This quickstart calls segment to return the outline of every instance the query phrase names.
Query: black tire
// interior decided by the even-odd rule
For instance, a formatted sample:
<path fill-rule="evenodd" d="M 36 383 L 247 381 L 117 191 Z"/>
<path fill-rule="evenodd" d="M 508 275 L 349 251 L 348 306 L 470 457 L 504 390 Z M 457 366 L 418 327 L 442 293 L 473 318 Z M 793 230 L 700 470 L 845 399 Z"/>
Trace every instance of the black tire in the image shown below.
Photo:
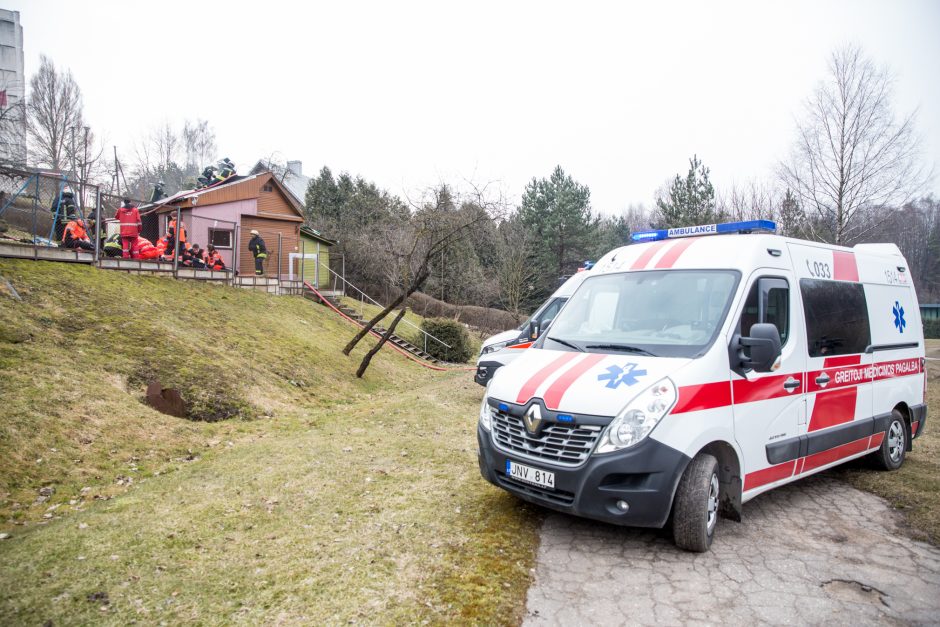
<path fill-rule="evenodd" d="M 717 525 L 720 502 L 717 459 L 710 454 L 700 453 L 689 464 L 681 478 L 676 492 L 673 508 L 673 536 L 675 544 L 682 549 L 695 552 L 706 552 L 711 545 Z"/>
<path fill-rule="evenodd" d="M 877 468 L 887 471 L 893 471 L 899 469 L 904 462 L 909 435 L 909 430 L 906 420 L 899 410 L 894 409 L 886 432 L 880 448 L 871 455 L 871 460 Z"/>

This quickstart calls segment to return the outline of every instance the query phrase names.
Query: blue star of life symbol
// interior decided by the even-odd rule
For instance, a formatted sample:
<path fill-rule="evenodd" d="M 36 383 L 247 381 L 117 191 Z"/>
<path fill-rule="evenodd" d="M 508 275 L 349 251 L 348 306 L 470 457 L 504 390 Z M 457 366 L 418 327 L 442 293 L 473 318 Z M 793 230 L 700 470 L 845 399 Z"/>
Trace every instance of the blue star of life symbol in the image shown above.
<path fill-rule="evenodd" d="M 893 308 L 894 320 L 894 324 L 900 333 L 903 333 L 907 323 L 904 317 L 904 309 L 897 300 Z"/>
<path fill-rule="evenodd" d="M 597 381 L 607 381 L 606 388 L 616 389 L 619 385 L 624 384 L 628 386 L 632 386 L 638 382 L 638 378 L 647 375 L 646 369 L 637 369 L 638 364 L 634 363 L 627 363 L 622 367 L 614 365 L 607 368 L 607 373 L 598 375 Z"/>

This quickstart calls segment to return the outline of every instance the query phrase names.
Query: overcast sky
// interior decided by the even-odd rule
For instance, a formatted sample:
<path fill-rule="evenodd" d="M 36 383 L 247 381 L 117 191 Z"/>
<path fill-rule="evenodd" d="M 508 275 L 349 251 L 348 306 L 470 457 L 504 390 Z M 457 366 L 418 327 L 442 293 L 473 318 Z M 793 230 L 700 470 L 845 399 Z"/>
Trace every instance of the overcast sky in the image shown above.
<path fill-rule="evenodd" d="M 670 177 L 685 171 L 694 152 L 710 167 L 717 186 L 772 176 L 775 162 L 787 153 L 802 103 L 823 76 L 831 49 L 852 41 L 896 73 L 895 110 L 899 113 L 916 109 L 927 162 L 940 165 L 940 2 L 934 0 L 814 2 L 638 2 L 634 3 L 464 2 L 237 2 L 0 0 L 0 6 L 22 12 L 27 78 L 38 68 L 40 52 L 73 72 L 84 93 L 86 119 L 130 162 L 134 141 L 160 122 L 206 118 L 216 131 L 220 153 L 247 170 L 258 158 L 301 159 L 308 176 L 325 166 L 361 175 L 396 193 L 412 193 L 440 181 L 496 182 L 515 203 L 529 179 L 548 175 L 557 163 L 591 189 L 594 210 L 615 214 L 633 203 L 651 204 L 657 189 Z"/>

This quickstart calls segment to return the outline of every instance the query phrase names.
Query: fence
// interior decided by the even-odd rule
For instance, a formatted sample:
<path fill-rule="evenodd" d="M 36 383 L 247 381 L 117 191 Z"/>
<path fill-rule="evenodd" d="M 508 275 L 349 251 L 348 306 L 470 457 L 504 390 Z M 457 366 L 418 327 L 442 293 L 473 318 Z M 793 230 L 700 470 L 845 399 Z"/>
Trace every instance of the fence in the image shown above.
<path fill-rule="evenodd" d="M 10 256 L 102 263 L 109 258 L 122 257 L 122 251 L 107 243 L 108 237 L 119 233 L 119 225 L 115 220 L 116 212 L 127 196 L 108 193 L 96 185 L 69 179 L 66 175 L 49 172 L 32 172 L 5 167 L 0 169 L 0 244 L 5 246 L 4 253 Z M 199 243 L 203 251 L 213 243 L 221 254 L 226 271 L 230 273 L 236 259 L 236 225 L 232 222 L 188 215 L 182 220 L 189 244 Z M 170 220 L 178 215 L 172 207 L 158 207 L 141 200 L 129 198 L 140 210 L 142 227 L 140 236 L 155 246 L 160 238 L 168 234 Z M 180 269 L 202 269 L 199 261 L 191 262 L 182 244 L 176 256 L 170 251 L 158 257 L 138 260 L 138 269 L 171 272 L 178 277 Z M 63 240 L 67 225 L 73 219 L 85 220 L 87 241 L 72 250 L 63 250 Z M 207 278 L 226 278 L 222 275 Z M 115 262 L 107 262 L 111 268 Z"/>

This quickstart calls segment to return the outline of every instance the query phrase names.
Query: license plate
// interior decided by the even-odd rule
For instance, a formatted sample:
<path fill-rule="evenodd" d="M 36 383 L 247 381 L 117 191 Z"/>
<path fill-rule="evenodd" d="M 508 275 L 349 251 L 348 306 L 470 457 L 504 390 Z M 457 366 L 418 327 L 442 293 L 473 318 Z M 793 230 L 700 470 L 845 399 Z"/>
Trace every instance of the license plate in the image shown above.
<path fill-rule="evenodd" d="M 554 473 L 519 464 L 507 459 L 506 462 L 506 474 L 509 478 L 540 486 L 541 487 L 555 489 L 555 478 Z"/>

